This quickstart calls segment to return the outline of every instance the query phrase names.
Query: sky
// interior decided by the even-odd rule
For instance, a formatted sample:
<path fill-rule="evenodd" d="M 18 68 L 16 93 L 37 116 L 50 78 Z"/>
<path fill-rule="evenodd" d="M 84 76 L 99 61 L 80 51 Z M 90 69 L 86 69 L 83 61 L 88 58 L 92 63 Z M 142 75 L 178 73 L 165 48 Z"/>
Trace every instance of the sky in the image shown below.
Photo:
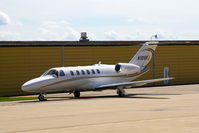
<path fill-rule="evenodd" d="M 152 37 L 156 34 L 159 40 L 199 40 L 199 7 L 198 9 L 199 1 L 197 0 L 0 0 L 0 41 L 44 41 L 48 40 L 51 41 L 77 41 L 80 37 L 80 32 L 87 32 L 89 39 L 97 41 L 104 40 L 123 40 L 127 41 L 136 40 L 146 40 L 155 39 Z"/>

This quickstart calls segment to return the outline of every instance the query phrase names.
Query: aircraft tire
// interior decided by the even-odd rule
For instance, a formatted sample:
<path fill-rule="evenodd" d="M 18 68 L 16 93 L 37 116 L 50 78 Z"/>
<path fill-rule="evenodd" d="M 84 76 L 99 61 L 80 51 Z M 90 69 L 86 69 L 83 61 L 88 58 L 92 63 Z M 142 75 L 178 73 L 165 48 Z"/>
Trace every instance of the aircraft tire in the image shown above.
<path fill-rule="evenodd" d="M 39 101 L 45 101 L 46 100 L 44 96 L 41 94 L 38 96 Z"/>
<path fill-rule="evenodd" d="M 78 91 L 74 91 L 74 93 L 73 93 L 75 98 L 79 98 L 80 96 L 80 92 Z"/>

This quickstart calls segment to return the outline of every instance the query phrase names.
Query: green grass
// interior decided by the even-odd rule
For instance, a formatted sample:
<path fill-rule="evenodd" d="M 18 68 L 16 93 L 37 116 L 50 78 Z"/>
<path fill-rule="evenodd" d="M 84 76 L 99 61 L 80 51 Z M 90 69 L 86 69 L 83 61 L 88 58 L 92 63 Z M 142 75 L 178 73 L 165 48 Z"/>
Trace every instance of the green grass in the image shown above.
<path fill-rule="evenodd" d="M 27 100 L 33 100 L 38 98 L 34 97 L 0 97 L 0 102 L 10 101 L 14 101 Z"/>

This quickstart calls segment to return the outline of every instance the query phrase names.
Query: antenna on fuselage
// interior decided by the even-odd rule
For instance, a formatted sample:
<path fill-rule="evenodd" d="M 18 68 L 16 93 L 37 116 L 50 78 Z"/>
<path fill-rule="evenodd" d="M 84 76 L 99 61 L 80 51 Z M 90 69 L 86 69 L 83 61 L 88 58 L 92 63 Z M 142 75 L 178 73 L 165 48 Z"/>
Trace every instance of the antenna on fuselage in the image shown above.
<path fill-rule="evenodd" d="M 98 65 L 101 65 L 101 61 L 100 62 L 99 60 Z"/>

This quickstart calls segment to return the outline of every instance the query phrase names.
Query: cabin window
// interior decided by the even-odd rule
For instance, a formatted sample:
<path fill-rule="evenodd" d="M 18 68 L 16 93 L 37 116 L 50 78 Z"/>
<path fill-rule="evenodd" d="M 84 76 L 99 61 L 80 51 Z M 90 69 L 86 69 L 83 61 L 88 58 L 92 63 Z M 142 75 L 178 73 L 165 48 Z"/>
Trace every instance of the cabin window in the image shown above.
<path fill-rule="evenodd" d="M 60 70 L 60 76 L 65 76 L 65 72 L 64 74 L 63 70 Z"/>
<path fill-rule="evenodd" d="M 85 71 L 83 70 L 81 70 L 82 75 L 85 75 Z"/>
<path fill-rule="evenodd" d="M 87 74 L 90 74 L 90 71 L 88 70 L 86 70 Z"/>
<path fill-rule="evenodd" d="M 49 75 L 54 76 L 54 74 L 57 78 L 58 76 L 58 71 L 54 69 L 52 70 L 51 70 L 45 74 L 45 76 Z"/>
<path fill-rule="evenodd" d="M 95 74 L 95 72 L 92 68 L 91 72 L 92 70 L 92 74 Z"/>
<path fill-rule="evenodd" d="M 98 74 L 100 74 L 100 70 L 98 69 L 96 69 Z"/>
<path fill-rule="evenodd" d="M 70 71 L 70 73 L 73 77 L 74 76 L 74 72 L 72 71 Z"/>
<path fill-rule="evenodd" d="M 80 75 L 80 73 L 77 69 L 76 71 L 76 74 L 79 75 Z"/>

